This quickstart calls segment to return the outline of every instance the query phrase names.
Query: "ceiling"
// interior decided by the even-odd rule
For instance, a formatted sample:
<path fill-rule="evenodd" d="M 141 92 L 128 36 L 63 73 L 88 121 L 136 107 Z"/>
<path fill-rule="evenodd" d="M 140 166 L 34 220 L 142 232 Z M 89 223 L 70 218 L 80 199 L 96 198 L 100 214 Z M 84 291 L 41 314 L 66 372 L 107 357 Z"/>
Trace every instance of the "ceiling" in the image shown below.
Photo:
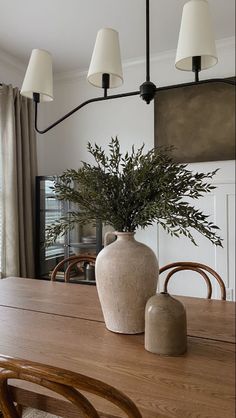
<path fill-rule="evenodd" d="M 53 54 L 54 68 L 56 72 L 61 72 L 73 70 L 84 70 L 88 68 L 97 32 L 102 27 L 111 27 L 119 31 L 122 59 L 127 60 L 145 55 L 145 0 L 19 0 L 0 0 L 1 21 L 0 26 L 0 48 L 14 56 L 23 63 L 27 63 L 32 48 L 41 48 L 49 50 Z M 185 0 L 150 0 L 151 38 L 151 53 L 156 53 L 176 48 L 182 11 Z M 209 0 L 210 7 L 216 39 L 220 39 L 235 36 L 235 0 Z"/>

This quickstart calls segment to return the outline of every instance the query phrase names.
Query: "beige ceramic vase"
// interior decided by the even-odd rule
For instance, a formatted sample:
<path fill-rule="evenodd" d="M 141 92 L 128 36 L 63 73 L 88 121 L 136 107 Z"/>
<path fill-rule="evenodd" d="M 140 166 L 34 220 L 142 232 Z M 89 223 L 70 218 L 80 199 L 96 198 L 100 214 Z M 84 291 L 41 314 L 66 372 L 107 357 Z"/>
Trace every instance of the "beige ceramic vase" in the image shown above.
<path fill-rule="evenodd" d="M 157 259 L 153 251 L 147 246 L 139 242 L 134 239 L 134 233 L 127 232 L 113 232 L 117 237 L 116 241 L 106 246 L 98 255 L 95 264 L 97 289 L 105 321 L 106 327 L 111 331 L 118 333 L 131 334 L 135 334 L 144 332 L 145 322 L 145 306 L 148 299 L 156 293 L 158 274 L 159 271 Z"/>

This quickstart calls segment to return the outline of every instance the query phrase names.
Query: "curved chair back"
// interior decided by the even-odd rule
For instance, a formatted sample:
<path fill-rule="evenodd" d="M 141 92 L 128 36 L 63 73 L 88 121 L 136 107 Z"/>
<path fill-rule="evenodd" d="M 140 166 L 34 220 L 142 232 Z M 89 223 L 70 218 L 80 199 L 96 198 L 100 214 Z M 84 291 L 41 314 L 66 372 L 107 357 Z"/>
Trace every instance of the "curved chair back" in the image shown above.
<path fill-rule="evenodd" d="M 34 362 L 22 360 L 0 355 L 0 405 L 4 418 L 20 418 L 10 393 L 8 386 L 8 379 L 18 379 L 30 382 L 44 387 L 59 394 L 76 406 L 84 418 L 99 418 L 98 412 L 91 403 L 79 390 L 94 394 L 107 400 L 119 407 L 130 418 L 142 418 L 141 414 L 133 401 L 120 391 L 113 387 L 99 380 L 87 376 L 62 369 Z M 65 415 L 61 415 L 67 417 L 68 410 L 65 410 Z"/>
<path fill-rule="evenodd" d="M 163 273 L 163 272 L 171 269 L 172 270 L 168 273 L 164 282 L 164 291 L 167 292 L 167 288 L 171 277 L 176 273 L 183 270 L 188 270 L 195 271 L 200 274 L 205 281 L 207 286 L 207 298 L 210 299 L 212 295 L 212 285 L 210 280 L 206 272 L 210 273 L 217 281 L 220 287 L 221 291 L 221 299 L 226 301 L 226 289 L 223 281 L 219 274 L 210 267 L 206 265 L 200 263 L 194 262 L 177 262 L 166 265 L 159 270 L 159 274 Z"/>
<path fill-rule="evenodd" d="M 62 268 L 64 268 L 64 265 L 68 265 L 67 266 L 64 273 L 64 278 L 65 282 L 69 282 L 70 278 L 71 270 L 73 267 L 79 263 L 86 262 L 90 263 L 95 264 L 96 259 L 96 255 L 82 254 L 80 255 L 76 255 L 68 257 L 64 259 L 56 265 L 51 275 L 51 279 L 53 282 L 56 278 L 57 272 Z"/>

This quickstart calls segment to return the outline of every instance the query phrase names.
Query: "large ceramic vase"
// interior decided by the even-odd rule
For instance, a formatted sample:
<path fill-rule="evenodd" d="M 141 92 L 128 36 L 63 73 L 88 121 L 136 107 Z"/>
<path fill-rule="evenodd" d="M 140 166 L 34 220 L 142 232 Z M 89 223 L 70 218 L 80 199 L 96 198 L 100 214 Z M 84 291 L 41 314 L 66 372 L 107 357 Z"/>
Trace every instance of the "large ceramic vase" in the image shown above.
<path fill-rule="evenodd" d="M 117 237 L 116 241 L 107 246 L 98 254 L 95 264 L 97 289 L 103 313 L 106 326 L 109 330 L 118 333 L 135 334 L 144 332 L 145 322 L 145 306 L 148 299 L 156 293 L 158 274 L 158 261 L 153 251 L 147 246 L 135 240 L 134 233 L 127 232 L 113 232 Z"/>

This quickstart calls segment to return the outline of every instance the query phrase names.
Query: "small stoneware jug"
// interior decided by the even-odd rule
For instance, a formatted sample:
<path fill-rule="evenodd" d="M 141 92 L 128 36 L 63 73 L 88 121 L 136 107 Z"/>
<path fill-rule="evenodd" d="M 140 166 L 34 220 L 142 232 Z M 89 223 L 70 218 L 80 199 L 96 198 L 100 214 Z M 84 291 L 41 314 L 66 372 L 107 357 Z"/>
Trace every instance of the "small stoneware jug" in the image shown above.
<path fill-rule="evenodd" d="M 172 356 L 181 355 L 187 350 L 187 333 L 186 312 L 182 303 L 165 292 L 160 292 L 162 293 L 156 294 L 149 299 L 146 305 L 145 314 L 145 349 L 153 353 Z"/>

